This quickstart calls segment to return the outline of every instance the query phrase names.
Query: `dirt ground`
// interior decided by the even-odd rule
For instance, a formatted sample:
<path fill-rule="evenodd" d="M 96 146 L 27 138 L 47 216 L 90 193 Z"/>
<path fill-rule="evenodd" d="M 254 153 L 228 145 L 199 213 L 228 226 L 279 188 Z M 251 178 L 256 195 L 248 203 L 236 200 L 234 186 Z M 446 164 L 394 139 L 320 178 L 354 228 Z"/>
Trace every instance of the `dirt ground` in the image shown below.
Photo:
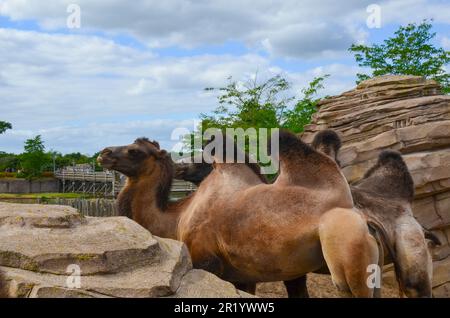
<path fill-rule="evenodd" d="M 307 279 L 307 283 L 309 294 L 311 298 L 335 298 L 340 297 L 331 280 L 331 275 L 312 274 L 308 274 Z M 282 282 L 275 282 L 271 283 L 264 283 L 258 284 L 256 294 L 257 296 L 267 298 L 286 298 L 287 294 L 286 290 Z M 390 282 L 383 282 L 382 291 L 382 298 L 398 298 L 399 296 L 398 288 Z"/>

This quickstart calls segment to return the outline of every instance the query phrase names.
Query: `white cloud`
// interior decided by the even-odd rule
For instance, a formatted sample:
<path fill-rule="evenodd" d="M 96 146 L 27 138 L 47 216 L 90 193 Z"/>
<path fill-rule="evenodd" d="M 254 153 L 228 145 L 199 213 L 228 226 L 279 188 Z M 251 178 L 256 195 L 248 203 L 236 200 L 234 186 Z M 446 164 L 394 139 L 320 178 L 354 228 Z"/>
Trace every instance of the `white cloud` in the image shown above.
<path fill-rule="evenodd" d="M 34 130 L 28 130 L 14 129 L 2 135 L 2 147 L 13 149 L 17 149 L 18 152 L 22 150 L 24 140 L 40 134 L 48 150 L 52 149 L 66 153 L 80 151 L 91 155 L 107 146 L 122 145 L 132 143 L 137 137 L 146 136 L 152 139 L 157 140 L 167 149 L 171 149 L 172 145 L 177 141 L 170 139 L 172 130 L 178 127 L 193 129 L 194 120 L 170 120 L 154 119 L 156 120 L 132 121 L 117 123 L 105 123 L 91 122 L 84 126 L 80 127 L 62 125 Z"/>
<path fill-rule="evenodd" d="M 352 85 L 354 70 L 342 65 L 333 65 L 300 73 L 290 72 L 272 64 L 268 58 L 252 54 L 238 56 L 226 55 L 202 55 L 187 57 L 161 57 L 148 52 L 123 46 L 109 40 L 93 36 L 77 35 L 48 34 L 32 31 L 21 31 L 10 29 L 0 29 L 0 84 L 4 89 L 0 89 L 0 119 L 10 121 L 15 128 L 1 136 L 1 149 L 18 152 L 22 150 L 23 140 L 40 133 L 48 143 L 48 147 L 65 152 L 77 150 L 92 152 L 108 143 L 119 141 L 126 143 L 141 135 L 162 140 L 162 146 L 170 146 L 169 133 L 185 118 L 196 118 L 200 112 L 209 112 L 217 105 L 216 94 L 203 91 L 205 87 L 220 87 L 226 84 L 229 76 L 239 80 L 249 78 L 258 70 L 261 78 L 282 73 L 292 82 L 296 93 L 315 76 L 327 73 L 337 74 L 327 82 L 327 88 L 336 87 L 336 83 Z M 336 88 L 331 93 L 338 93 Z"/>
<path fill-rule="evenodd" d="M 15 121 L 22 121 L 24 114 L 32 114 L 47 112 L 39 124 L 49 124 L 56 120 L 78 120 L 89 114 L 93 116 L 115 114 L 139 115 L 146 112 L 150 115 L 169 115 L 174 112 L 196 112 L 205 109 L 205 102 L 201 105 L 195 101 L 197 92 L 208 86 L 219 86 L 224 84 L 228 76 L 233 75 L 237 77 L 267 66 L 269 61 L 256 55 L 233 56 L 225 55 L 215 56 L 207 55 L 179 58 L 157 57 L 151 54 L 117 44 L 111 41 L 95 37 L 76 35 L 50 35 L 37 32 L 0 29 L 0 75 L 2 85 L 8 85 L 8 90 L 0 90 L 0 96 L 3 105 L 15 104 L 14 112 L 6 116 Z M 186 103 L 192 106 L 186 110 Z"/>
<path fill-rule="evenodd" d="M 81 10 L 81 31 L 100 31 L 112 34 L 130 34 L 152 47 L 180 46 L 189 48 L 204 45 L 222 44 L 228 41 L 241 41 L 250 47 L 268 49 L 274 56 L 312 58 L 336 56 L 343 53 L 352 43 L 365 41 L 367 35 L 367 28 L 365 24 L 368 14 L 365 9 L 374 1 L 370 0 L 350 0 L 337 2 L 333 0 L 318 1 L 312 0 L 285 0 L 281 2 L 269 0 L 216 0 L 212 1 L 198 0 L 148 0 L 124 1 L 78 0 Z M 48 29 L 66 28 L 67 7 L 73 0 L 2 0 L 0 8 L 0 14 L 18 20 L 28 19 L 37 20 L 41 27 Z M 383 1 L 375 2 L 380 5 L 382 26 L 389 23 L 401 24 L 433 18 L 436 23 L 450 23 L 450 6 L 443 1 L 409 0 Z"/>
<path fill-rule="evenodd" d="M 402 24 L 414 22 L 420 22 L 425 19 L 434 21 L 437 23 L 450 24 L 450 7 L 447 1 L 411 0 L 397 0 L 395 1 L 384 1 L 380 3 L 381 7 L 381 13 L 382 25 L 388 23 Z"/>
<path fill-rule="evenodd" d="M 263 48 L 269 43 L 273 54 L 281 56 L 312 57 L 326 56 L 344 50 L 360 36 L 352 31 L 365 20 L 367 15 L 365 9 L 371 0 L 353 0 L 337 3 L 333 0 L 320 1 L 308 0 L 289 0 L 281 2 L 266 0 L 224 0 L 206 1 L 190 0 L 168 1 L 151 0 L 123 1 L 78 0 L 81 10 L 81 32 L 85 31 L 100 30 L 107 33 L 130 34 L 152 47 L 180 46 L 189 48 L 201 45 L 221 44 L 231 40 L 244 42 L 248 47 Z M 34 19 L 44 28 L 50 29 L 65 28 L 67 15 L 66 10 L 67 6 L 73 0 L 50 0 L 45 2 L 36 0 L 4 0 L 0 10 L 0 14 L 15 20 Z"/>
<path fill-rule="evenodd" d="M 128 90 L 127 93 L 130 95 L 139 95 L 143 93 L 146 83 L 145 79 L 140 79 L 136 86 L 133 87 Z"/>

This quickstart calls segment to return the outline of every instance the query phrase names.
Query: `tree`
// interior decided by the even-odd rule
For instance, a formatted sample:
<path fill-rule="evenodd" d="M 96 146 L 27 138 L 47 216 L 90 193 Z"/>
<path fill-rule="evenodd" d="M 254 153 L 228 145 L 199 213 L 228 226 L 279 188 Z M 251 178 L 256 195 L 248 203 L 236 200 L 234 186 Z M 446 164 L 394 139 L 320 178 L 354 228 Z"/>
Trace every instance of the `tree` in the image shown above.
<path fill-rule="evenodd" d="M 406 26 L 402 26 L 395 32 L 395 36 L 384 40 L 383 44 L 375 44 L 371 46 L 359 45 L 353 44 L 348 50 L 354 53 L 356 62 L 362 67 L 368 67 L 372 69 L 372 74 L 357 74 L 358 78 L 357 83 L 370 77 L 388 74 L 398 74 L 423 76 L 435 80 L 441 84 L 444 93 L 450 93 L 450 75 L 445 70 L 444 66 L 450 62 L 450 51 L 446 51 L 442 48 L 435 47 L 431 42 L 437 33 L 431 32 L 432 25 L 425 20 L 420 24 L 411 23 Z"/>
<path fill-rule="evenodd" d="M 104 169 L 95 161 L 100 152 L 95 153 L 93 156 L 86 155 L 79 152 L 69 153 L 64 155 L 57 151 L 50 150 L 45 154 L 52 160 L 49 164 L 44 166 L 43 168 L 49 170 L 53 170 L 53 159 L 55 164 L 55 168 L 58 169 L 71 166 L 75 164 L 87 164 L 95 166 L 96 171 L 101 171 Z"/>
<path fill-rule="evenodd" d="M 0 134 L 2 134 L 8 129 L 12 129 L 12 125 L 8 122 L 2 121 L 0 121 Z"/>
<path fill-rule="evenodd" d="M 217 128 L 232 128 L 239 127 L 244 129 L 252 127 L 255 128 L 272 128 L 279 127 L 281 121 L 284 115 L 284 111 L 295 97 L 280 96 L 289 90 L 291 86 L 289 82 L 279 75 L 270 78 L 266 81 L 259 84 L 256 74 L 253 80 L 241 84 L 229 78 L 230 82 L 226 87 L 216 88 L 206 88 L 206 91 L 217 90 L 221 93 L 218 97 L 219 105 L 210 115 L 202 114 L 200 116 L 204 129 L 212 127 Z"/>
<path fill-rule="evenodd" d="M 9 172 L 14 172 L 18 170 L 20 166 L 19 156 L 15 154 L 2 152 L 0 150 L 0 172 L 8 171 Z"/>
<path fill-rule="evenodd" d="M 26 178 L 30 179 L 35 178 L 41 176 L 44 167 L 50 164 L 51 160 L 50 156 L 44 152 L 45 147 L 40 135 L 39 135 L 34 138 L 29 139 L 25 141 L 24 149 L 24 153 L 20 154 L 20 163 L 23 170 L 22 171 Z"/>
<path fill-rule="evenodd" d="M 307 88 L 302 88 L 303 98 L 297 101 L 293 109 L 287 110 L 285 116 L 285 120 L 282 127 L 290 130 L 297 133 L 302 132 L 305 126 L 311 122 L 312 115 L 318 110 L 317 105 L 321 98 L 314 98 L 318 91 L 324 88 L 323 84 L 324 80 L 329 76 L 328 74 L 321 77 L 317 77 L 313 79 L 313 81 L 309 83 Z"/>
<path fill-rule="evenodd" d="M 290 95 L 291 85 L 287 80 L 280 75 L 276 75 L 263 82 L 259 82 L 256 75 L 253 80 L 241 84 L 229 78 L 229 85 L 219 88 L 207 88 L 204 90 L 211 91 L 215 90 L 220 92 L 218 97 L 219 105 L 210 115 L 204 114 L 200 114 L 201 122 L 201 130 L 204 131 L 209 128 L 218 128 L 224 131 L 227 128 L 241 128 L 245 130 L 249 128 L 285 128 L 295 132 L 299 132 L 303 131 L 305 125 L 310 122 L 312 114 L 317 111 L 317 103 L 320 99 L 314 98 L 318 91 L 323 88 L 323 82 L 329 75 L 314 78 L 312 82 L 309 83 L 307 88 L 302 89 L 303 97 L 299 99 Z M 195 138 L 201 138 L 198 133 L 189 135 L 185 140 L 186 149 L 192 149 Z"/>
<path fill-rule="evenodd" d="M 214 127 L 216 128 L 239 127 L 244 129 L 251 128 L 286 128 L 296 132 L 301 132 L 306 124 L 310 122 L 311 116 L 317 109 L 316 105 L 319 99 L 313 99 L 313 97 L 319 90 L 323 88 L 323 82 L 329 75 L 314 78 L 308 85 L 308 87 L 302 90 L 303 97 L 296 101 L 296 96 L 290 96 L 289 92 L 291 85 L 286 79 L 279 75 L 277 75 L 262 83 L 258 83 L 256 78 L 252 81 L 245 83 L 240 87 L 238 83 L 234 81 L 230 82 L 226 87 L 216 89 L 223 93 L 218 96 L 219 103 L 219 107 L 215 109 L 211 115 L 200 114 L 204 128 Z M 214 88 L 207 88 L 207 90 L 214 90 Z"/>

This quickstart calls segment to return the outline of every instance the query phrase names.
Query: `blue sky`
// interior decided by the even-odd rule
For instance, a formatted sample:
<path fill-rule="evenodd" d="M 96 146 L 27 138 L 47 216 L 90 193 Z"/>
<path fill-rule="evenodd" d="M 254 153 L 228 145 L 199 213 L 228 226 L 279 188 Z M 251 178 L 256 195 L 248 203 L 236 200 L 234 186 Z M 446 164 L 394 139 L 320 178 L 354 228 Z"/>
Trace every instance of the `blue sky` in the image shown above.
<path fill-rule="evenodd" d="M 8 120 L 15 128 L 0 136 L 0 151 L 21 153 L 24 140 L 41 133 L 47 147 L 64 153 L 78 151 L 91 154 L 106 146 L 131 143 L 137 136 L 147 136 L 160 142 L 164 148 L 171 149 L 176 142 L 171 135 L 175 128 L 184 127 L 191 129 L 199 113 L 212 111 L 217 105 L 215 93 L 203 92 L 205 87 L 219 87 L 225 85 L 229 76 L 238 81 L 248 80 L 257 72 L 261 79 L 280 73 L 292 82 L 292 93 L 298 95 L 303 87 L 316 76 L 330 74 L 321 95 L 335 95 L 354 87 L 355 75 L 360 70 L 346 49 L 353 43 L 378 43 L 392 34 L 401 25 L 433 18 L 436 44 L 450 50 L 450 5 L 448 1 L 402 0 L 377 2 L 360 0 L 335 1 L 289 0 L 282 1 L 218 0 L 136 1 L 66 0 L 0 0 L 0 120 Z M 67 28 L 67 6 L 72 3 L 79 5 L 81 12 L 80 29 Z M 375 3 L 380 9 L 380 28 L 370 28 L 366 22 L 369 14 L 366 7 Z"/>

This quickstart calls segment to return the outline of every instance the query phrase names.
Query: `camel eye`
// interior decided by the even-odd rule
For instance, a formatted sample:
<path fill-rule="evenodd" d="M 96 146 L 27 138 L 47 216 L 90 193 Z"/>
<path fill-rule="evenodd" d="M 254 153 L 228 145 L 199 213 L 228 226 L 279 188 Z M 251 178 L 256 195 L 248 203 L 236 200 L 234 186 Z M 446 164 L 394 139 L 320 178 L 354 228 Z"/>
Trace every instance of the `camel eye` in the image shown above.
<path fill-rule="evenodd" d="M 137 157 L 141 155 L 143 153 L 139 150 L 135 149 L 132 149 L 128 150 L 129 155 L 131 155 L 133 157 Z"/>

